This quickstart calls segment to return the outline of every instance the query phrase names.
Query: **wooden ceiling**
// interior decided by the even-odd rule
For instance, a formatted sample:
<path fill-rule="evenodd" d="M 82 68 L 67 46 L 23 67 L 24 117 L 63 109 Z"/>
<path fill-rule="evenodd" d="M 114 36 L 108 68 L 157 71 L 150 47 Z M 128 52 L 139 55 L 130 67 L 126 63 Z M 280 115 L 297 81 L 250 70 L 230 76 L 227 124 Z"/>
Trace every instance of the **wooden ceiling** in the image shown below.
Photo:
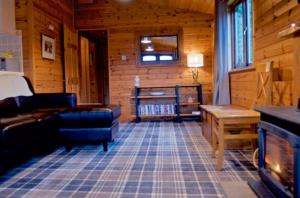
<path fill-rule="evenodd" d="M 177 9 L 195 12 L 200 12 L 210 14 L 214 14 L 214 4 L 215 0 L 114 0 L 114 2 L 128 4 L 135 2 L 139 2 L 146 3 L 151 5 L 155 5 L 167 8 Z M 102 1 L 100 0 L 77 0 L 79 4 L 92 4 L 96 2 L 97 1 Z"/>
<path fill-rule="evenodd" d="M 216 0 L 140 0 L 146 3 L 158 5 L 164 7 L 179 9 L 196 12 L 201 12 L 210 14 L 214 14 L 214 1 Z"/>

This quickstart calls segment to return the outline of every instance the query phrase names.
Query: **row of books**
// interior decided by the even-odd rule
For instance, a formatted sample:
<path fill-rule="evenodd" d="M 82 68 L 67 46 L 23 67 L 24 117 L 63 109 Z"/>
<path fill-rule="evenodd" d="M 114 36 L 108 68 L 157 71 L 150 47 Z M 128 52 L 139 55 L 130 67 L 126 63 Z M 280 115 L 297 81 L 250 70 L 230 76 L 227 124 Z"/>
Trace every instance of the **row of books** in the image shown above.
<path fill-rule="evenodd" d="M 173 104 L 146 104 L 144 105 L 139 105 L 139 114 L 140 116 L 147 115 L 166 115 L 175 114 L 175 105 Z"/>

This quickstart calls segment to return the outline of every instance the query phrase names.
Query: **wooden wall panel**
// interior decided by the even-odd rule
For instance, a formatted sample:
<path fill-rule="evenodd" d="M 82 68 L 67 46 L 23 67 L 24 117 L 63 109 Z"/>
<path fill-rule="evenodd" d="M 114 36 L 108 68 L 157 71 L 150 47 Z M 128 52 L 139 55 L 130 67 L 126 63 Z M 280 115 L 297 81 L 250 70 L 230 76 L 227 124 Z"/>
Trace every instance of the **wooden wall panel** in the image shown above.
<path fill-rule="evenodd" d="M 63 40 L 61 36 L 62 28 L 61 24 L 54 18 L 49 15 L 45 15 L 43 11 L 37 8 L 34 8 L 33 17 L 33 22 L 34 28 L 33 37 L 34 54 L 33 54 L 35 62 L 34 68 L 35 72 L 35 92 L 64 92 L 63 73 L 63 64 L 62 49 L 61 44 Z M 43 34 L 47 35 L 55 39 L 56 45 L 55 60 L 48 60 L 41 57 L 42 52 L 41 47 L 41 35 Z M 48 30 L 48 26 L 49 24 L 53 25 L 55 31 Z"/>
<path fill-rule="evenodd" d="M 17 29 L 21 29 L 23 33 L 23 44 L 24 66 L 25 75 L 29 77 L 34 85 L 35 91 L 39 93 L 44 92 L 64 92 L 63 62 L 63 41 L 62 28 L 64 23 L 73 29 L 74 28 L 73 21 L 74 19 L 73 4 L 72 0 L 16 0 L 16 23 Z M 56 39 L 56 48 L 55 61 L 51 60 L 43 59 L 41 55 L 41 37 L 42 33 Z M 49 25 L 53 26 L 54 30 L 48 29 Z"/>
<path fill-rule="evenodd" d="M 257 77 L 256 72 L 253 71 L 253 70 L 245 72 L 231 74 L 231 79 L 230 77 L 231 83 L 231 103 L 235 105 L 238 105 L 246 107 L 251 107 L 252 104 L 256 93 L 256 85 Z"/>
<path fill-rule="evenodd" d="M 205 56 L 205 66 L 199 72 L 200 81 L 204 84 L 204 93 L 206 102 L 211 102 L 212 78 L 212 33 L 211 22 L 214 20 L 212 15 L 194 12 L 182 11 L 164 8 L 158 6 L 142 3 L 138 1 L 126 6 L 120 6 L 112 1 L 107 1 L 95 0 L 95 3 L 91 5 L 77 5 L 75 14 L 76 20 L 76 25 L 78 29 L 107 29 L 108 31 L 110 87 L 110 102 L 116 104 L 120 104 L 122 108 L 122 115 L 121 120 L 127 120 L 131 119 L 133 101 L 129 98 L 133 95 L 134 76 L 138 75 L 141 79 L 141 85 L 168 85 L 191 83 L 193 82 L 191 73 L 186 66 L 186 56 L 183 57 L 182 63 L 170 66 L 166 65 L 160 66 L 137 66 L 137 51 L 136 31 L 141 32 L 149 30 L 147 29 L 160 28 L 167 29 L 171 27 L 178 26 L 182 29 L 183 35 L 182 41 L 184 54 L 191 52 L 202 52 Z M 121 60 L 122 55 L 127 57 L 126 61 Z"/>
<path fill-rule="evenodd" d="M 15 0 L 15 5 L 16 25 L 16 29 L 22 30 L 23 58 L 23 66 L 24 72 L 29 79 L 33 82 L 34 82 L 33 73 L 33 66 L 32 68 L 33 62 L 32 55 L 33 53 L 31 44 L 32 42 L 32 36 L 30 32 L 32 31 L 32 16 L 29 12 L 32 8 L 32 3 L 29 2 L 29 0 Z"/>
<path fill-rule="evenodd" d="M 295 41 L 294 46 L 295 44 L 294 51 L 294 69 L 293 67 L 294 75 L 293 73 L 294 79 L 294 84 L 293 82 L 294 88 L 293 93 L 294 93 L 293 97 L 295 106 L 298 105 L 298 100 L 300 100 L 300 74 L 299 76 L 300 72 L 300 37 L 298 37 Z"/>
<path fill-rule="evenodd" d="M 254 0 L 254 62 L 253 66 L 259 64 L 263 64 L 269 61 L 273 61 L 275 68 L 280 68 L 284 70 L 291 70 L 292 72 L 295 62 L 295 37 L 291 36 L 280 38 L 278 37 L 278 33 L 292 22 L 300 19 L 300 5 L 297 6 L 288 11 L 284 12 L 279 16 L 275 16 L 276 10 L 281 10 L 286 4 L 287 0 Z M 231 96 L 232 104 L 239 105 L 250 108 L 256 95 L 256 81 L 257 75 L 254 69 L 250 71 L 231 73 Z M 293 103 L 292 88 L 284 88 L 287 82 L 281 82 L 279 86 L 282 92 L 285 89 L 286 91 L 283 96 L 283 101 L 284 105 L 290 105 Z M 279 100 L 278 94 L 276 94 L 275 87 L 273 87 L 274 98 L 273 99 L 273 104 L 278 104 Z"/>

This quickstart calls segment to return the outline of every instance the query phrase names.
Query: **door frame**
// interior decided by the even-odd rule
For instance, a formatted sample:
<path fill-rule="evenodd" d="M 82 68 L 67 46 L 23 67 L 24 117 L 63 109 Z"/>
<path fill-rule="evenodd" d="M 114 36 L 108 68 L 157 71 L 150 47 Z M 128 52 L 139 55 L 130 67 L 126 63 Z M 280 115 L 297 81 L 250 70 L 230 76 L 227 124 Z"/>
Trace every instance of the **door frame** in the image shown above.
<path fill-rule="evenodd" d="M 107 82 L 103 81 L 103 89 L 102 93 L 103 97 L 103 102 L 104 104 L 108 104 L 110 103 L 111 89 L 111 73 L 110 69 L 109 52 L 109 30 L 107 29 L 78 29 L 78 34 L 79 50 L 78 54 L 79 60 L 79 65 L 81 62 L 81 51 L 80 40 L 82 36 L 88 39 L 90 39 L 94 42 L 96 43 L 96 54 L 100 53 L 99 52 L 99 40 L 101 39 L 98 39 L 92 36 L 91 35 L 92 32 L 98 32 L 96 31 L 102 32 L 100 31 L 105 32 L 106 52 L 106 65 L 105 63 L 106 68 Z M 99 62 L 97 62 L 97 72 L 99 76 Z M 98 76 L 97 81 L 98 87 L 100 82 L 99 80 L 101 77 Z M 79 67 L 81 68 L 81 64 Z M 106 85 L 106 89 L 105 87 Z"/>

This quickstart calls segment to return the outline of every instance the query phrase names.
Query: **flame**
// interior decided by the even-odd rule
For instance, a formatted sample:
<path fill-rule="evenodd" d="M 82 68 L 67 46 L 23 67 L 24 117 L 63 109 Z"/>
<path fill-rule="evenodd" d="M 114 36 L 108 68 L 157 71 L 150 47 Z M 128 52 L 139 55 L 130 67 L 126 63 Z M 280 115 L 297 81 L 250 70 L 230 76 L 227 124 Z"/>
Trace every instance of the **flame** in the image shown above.
<path fill-rule="evenodd" d="M 279 164 L 277 164 L 273 166 L 274 170 L 279 173 L 281 173 L 281 168 Z"/>

